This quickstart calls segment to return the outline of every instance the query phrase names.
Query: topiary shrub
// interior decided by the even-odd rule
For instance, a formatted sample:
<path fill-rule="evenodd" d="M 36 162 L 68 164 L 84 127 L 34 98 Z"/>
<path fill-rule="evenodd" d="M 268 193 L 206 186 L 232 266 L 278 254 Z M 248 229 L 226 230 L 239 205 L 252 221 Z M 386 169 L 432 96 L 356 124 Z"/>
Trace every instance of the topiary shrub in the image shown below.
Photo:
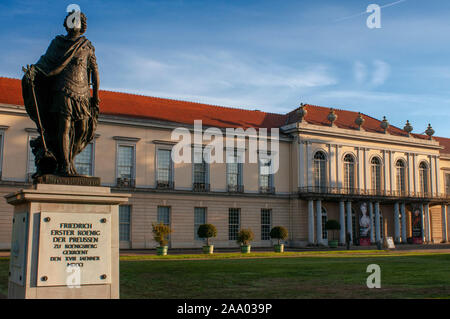
<path fill-rule="evenodd" d="M 270 237 L 273 239 L 277 239 L 278 241 L 278 245 L 280 245 L 280 241 L 283 240 L 284 240 L 288 237 L 288 233 L 287 229 L 281 226 L 276 226 L 272 228 L 270 232 Z"/>
<path fill-rule="evenodd" d="M 168 226 L 161 223 L 155 224 L 157 223 L 152 223 L 152 230 L 154 237 L 153 237 L 156 242 L 159 243 L 160 247 L 166 246 L 168 243 L 168 236 L 171 232 L 171 228 Z"/>
<path fill-rule="evenodd" d="M 199 226 L 197 233 L 200 238 L 206 238 L 207 242 L 207 246 L 210 246 L 209 242 L 209 238 L 213 238 L 217 236 L 217 230 L 215 226 L 211 224 L 203 224 Z"/>
<path fill-rule="evenodd" d="M 237 242 L 243 245 L 247 246 L 253 240 L 254 236 L 253 231 L 252 233 L 251 229 L 241 229 L 238 234 Z"/>

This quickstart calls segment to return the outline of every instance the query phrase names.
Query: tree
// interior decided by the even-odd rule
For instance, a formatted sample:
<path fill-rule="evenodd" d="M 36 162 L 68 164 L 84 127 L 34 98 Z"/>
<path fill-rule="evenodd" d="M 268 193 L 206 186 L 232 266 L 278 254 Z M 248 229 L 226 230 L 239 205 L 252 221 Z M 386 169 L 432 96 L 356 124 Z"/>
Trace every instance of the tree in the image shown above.
<path fill-rule="evenodd" d="M 172 232 L 169 226 L 165 225 L 161 222 L 157 224 L 153 223 L 152 224 L 152 231 L 154 236 L 154 240 L 160 244 L 160 247 L 166 246 L 168 242 L 168 235 Z"/>
<path fill-rule="evenodd" d="M 217 230 L 215 226 L 211 224 L 203 224 L 199 226 L 197 233 L 200 238 L 206 238 L 207 240 L 207 246 L 211 246 L 209 244 L 209 238 L 213 238 L 217 236 Z"/>
<path fill-rule="evenodd" d="M 253 240 L 254 236 L 253 231 L 252 233 L 251 229 L 241 229 L 239 233 L 238 234 L 237 242 L 243 245 L 247 246 Z"/>
<path fill-rule="evenodd" d="M 270 237 L 278 240 L 278 245 L 280 245 L 280 241 L 283 240 L 284 240 L 288 237 L 288 233 L 287 229 L 281 226 L 276 226 L 272 228 L 270 232 Z"/>

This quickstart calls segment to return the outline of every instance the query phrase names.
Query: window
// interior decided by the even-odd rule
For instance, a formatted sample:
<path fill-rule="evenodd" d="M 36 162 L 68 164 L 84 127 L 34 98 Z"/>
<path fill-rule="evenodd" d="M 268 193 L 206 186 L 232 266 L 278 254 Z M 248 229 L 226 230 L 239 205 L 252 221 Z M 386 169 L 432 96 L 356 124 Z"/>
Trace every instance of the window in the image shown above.
<path fill-rule="evenodd" d="M 325 153 L 321 151 L 315 153 L 314 158 L 314 179 L 316 188 L 323 188 L 327 187 L 327 177 L 326 168 L 327 164 L 326 163 L 327 159 Z"/>
<path fill-rule="evenodd" d="M 128 145 L 118 145 L 118 149 L 117 170 L 118 178 L 125 179 L 130 179 L 128 180 L 134 179 L 134 146 Z"/>
<path fill-rule="evenodd" d="M 236 150 L 233 155 L 227 157 L 227 179 L 228 191 L 230 191 L 237 192 L 242 191 L 242 164 L 240 160 L 241 157 L 238 154 Z"/>
<path fill-rule="evenodd" d="M 39 136 L 32 134 L 30 134 L 28 138 L 28 152 L 27 171 L 27 177 L 28 181 L 31 181 L 31 177 L 37 170 L 35 163 L 35 157 L 33 153 L 31 148 L 30 143 L 33 139 L 37 138 Z"/>
<path fill-rule="evenodd" d="M 237 240 L 237 236 L 240 228 L 240 209 L 236 208 L 230 208 L 229 211 L 229 240 Z"/>
<path fill-rule="evenodd" d="M 131 225 L 130 220 L 131 222 L 131 206 L 129 205 L 120 205 L 119 208 L 119 240 L 122 241 L 130 241 Z"/>
<path fill-rule="evenodd" d="M 326 228 L 327 218 L 327 211 L 322 206 L 322 239 L 328 239 L 328 232 Z"/>
<path fill-rule="evenodd" d="M 91 176 L 94 174 L 93 171 L 93 161 L 94 147 L 93 143 L 89 143 L 83 151 L 76 156 L 75 161 L 75 167 L 78 173 L 82 175 L 86 175 Z"/>
<path fill-rule="evenodd" d="M 167 226 L 170 226 L 170 207 L 164 206 L 158 206 L 157 215 L 157 221 L 158 223 L 162 223 Z"/>
<path fill-rule="evenodd" d="M 196 191 L 209 191 L 208 163 L 204 159 L 202 150 L 194 150 L 193 173 L 193 189 Z"/>
<path fill-rule="evenodd" d="M 426 163 L 425 162 L 421 162 L 419 166 L 419 172 L 420 192 L 425 195 L 427 194 L 429 189 L 428 182 L 428 175 L 429 177 L 428 171 L 428 167 Z"/>
<path fill-rule="evenodd" d="M 158 187 L 160 186 L 164 186 L 169 187 L 171 183 L 173 180 L 172 161 L 171 156 L 171 150 L 169 149 L 158 149 L 157 152 L 157 181 Z"/>
<path fill-rule="evenodd" d="M 194 207 L 194 236 L 195 240 L 204 240 L 198 236 L 198 229 L 200 225 L 205 224 L 206 224 L 206 208 L 200 208 L 196 207 L 195 209 Z"/>
<path fill-rule="evenodd" d="M 371 161 L 371 184 L 372 190 L 376 192 L 377 194 L 381 192 L 381 161 L 378 157 L 374 157 Z"/>
<path fill-rule="evenodd" d="M 261 209 L 261 240 L 270 240 L 271 221 L 271 217 L 272 213 L 271 209 Z"/>
<path fill-rule="evenodd" d="M 274 191 L 273 188 L 273 174 L 271 174 L 272 170 L 271 165 L 272 167 L 272 162 L 270 158 L 260 158 L 259 161 L 259 169 L 260 175 L 259 179 L 260 183 L 260 191 L 262 192 L 269 193 Z"/>
<path fill-rule="evenodd" d="M 396 163 L 396 176 L 397 190 L 403 194 L 406 192 L 406 187 L 405 176 L 406 172 L 405 163 L 403 160 L 398 160 Z"/>
<path fill-rule="evenodd" d="M 350 191 L 354 190 L 355 186 L 355 160 L 353 156 L 349 154 L 347 154 L 344 158 L 344 188 L 349 191 Z"/>
<path fill-rule="evenodd" d="M 450 174 L 446 174 L 445 176 L 446 184 L 446 194 L 449 195 L 450 195 Z"/>

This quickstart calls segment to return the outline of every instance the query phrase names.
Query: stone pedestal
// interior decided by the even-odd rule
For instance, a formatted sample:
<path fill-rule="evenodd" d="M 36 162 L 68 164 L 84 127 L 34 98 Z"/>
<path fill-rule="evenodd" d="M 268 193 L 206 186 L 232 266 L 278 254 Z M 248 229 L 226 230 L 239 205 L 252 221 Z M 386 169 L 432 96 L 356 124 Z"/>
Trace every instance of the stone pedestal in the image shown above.
<path fill-rule="evenodd" d="M 119 298 L 119 234 L 118 205 L 128 202 L 129 194 L 112 194 L 109 187 L 78 186 L 37 184 L 31 189 L 26 189 L 6 196 L 7 202 L 14 206 L 13 228 L 11 250 L 8 297 L 21 299 L 62 298 Z"/>

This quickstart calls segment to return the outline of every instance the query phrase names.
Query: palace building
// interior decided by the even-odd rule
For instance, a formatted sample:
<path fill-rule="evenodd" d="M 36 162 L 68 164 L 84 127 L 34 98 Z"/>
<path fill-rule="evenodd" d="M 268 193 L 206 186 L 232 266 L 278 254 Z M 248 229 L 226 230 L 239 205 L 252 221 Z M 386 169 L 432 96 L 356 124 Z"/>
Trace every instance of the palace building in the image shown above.
<path fill-rule="evenodd" d="M 211 240 L 216 247 L 237 247 L 236 238 L 240 228 L 251 228 L 255 235 L 253 247 L 268 247 L 272 245 L 269 233 L 273 226 L 284 226 L 289 230 L 288 246 L 327 245 L 333 234 L 325 228 L 326 220 L 340 221 L 341 229 L 336 235 L 341 244 L 366 245 L 391 237 L 398 243 L 441 243 L 449 240 L 448 206 L 450 202 L 450 139 L 436 136 L 430 125 L 424 135 L 414 134 L 410 122 L 403 128 L 398 128 L 364 114 L 304 104 L 287 114 L 278 114 L 106 91 L 101 91 L 100 115 L 96 138 L 76 159 L 77 170 L 82 174 L 100 177 L 103 186 L 111 187 L 113 193 L 132 193 L 129 203 L 120 207 L 120 247 L 130 249 L 155 248 L 151 223 L 162 222 L 171 226 L 170 248 L 199 248 L 205 243 L 196 235 L 199 224 L 212 223 L 218 228 L 218 236 Z M 203 129 L 216 128 L 225 134 L 226 128 L 259 129 L 279 129 L 279 147 L 270 156 L 278 156 L 280 169 L 271 175 L 265 167 L 271 162 L 259 152 L 257 162 L 189 163 L 174 163 L 170 154 L 176 143 L 171 137 L 173 130 L 181 127 L 193 132 L 195 120 L 202 120 Z M 38 135 L 35 125 L 28 117 L 23 106 L 21 83 L 18 79 L 0 78 L 0 194 L 4 196 L 19 189 L 32 187 L 31 177 L 35 170 L 34 158 L 28 142 Z M 13 207 L 2 200 L 0 204 L 0 249 L 10 249 Z M 250 149 L 248 139 L 244 147 L 235 146 L 233 152 L 235 158 L 247 158 Z M 209 143 L 201 141 L 201 149 Z"/>

